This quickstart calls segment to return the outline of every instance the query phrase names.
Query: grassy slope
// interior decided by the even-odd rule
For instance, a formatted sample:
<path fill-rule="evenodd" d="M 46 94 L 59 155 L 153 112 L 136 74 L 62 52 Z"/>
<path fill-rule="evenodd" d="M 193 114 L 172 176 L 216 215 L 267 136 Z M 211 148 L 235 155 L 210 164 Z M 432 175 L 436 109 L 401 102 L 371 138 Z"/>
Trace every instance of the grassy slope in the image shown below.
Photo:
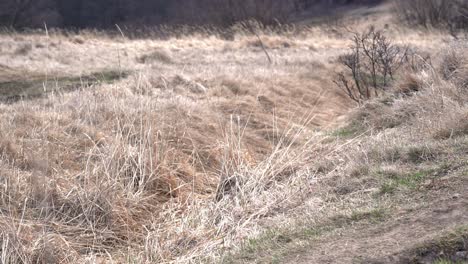
<path fill-rule="evenodd" d="M 339 151 L 317 163 L 317 176 L 320 183 L 310 199 L 315 203 L 313 209 L 306 206 L 298 208 L 296 222 L 279 229 L 272 229 L 261 236 L 245 243 L 241 251 L 224 259 L 228 263 L 242 263 L 246 262 L 265 263 L 429 263 L 435 261 L 457 263 L 467 260 L 466 250 L 468 198 L 468 91 L 466 87 L 466 72 L 468 48 L 462 43 L 455 43 L 444 51 L 434 54 L 436 63 L 428 69 L 424 66 L 420 71 L 406 73 L 415 76 L 419 91 L 408 95 L 400 94 L 401 89 L 410 85 L 404 81 L 398 82 L 390 93 L 381 98 L 370 101 L 350 114 L 349 124 L 331 133 L 328 144 L 348 145 Z"/>
<path fill-rule="evenodd" d="M 342 41 L 316 28 L 301 36 L 289 37 L 265 31 L 263 38 L 275 63 L 270 66 L 255 37 L 238 30 L 237 41 L 229 41 L 205 34 L 162 40 L 138 40 L 116 39 L 85 33 L 67 36 L 59 34 L 41 35 L 6 34 L 1 36 L 1 88 L 5 95 L 22 95 L 25 89 L 54 91 L 39 99 L 0 104 L 0 164 L 2 179 L 1 205 L 2 241 L 5 253 L 2 262 L 73 262 L 111 257 L 126 262 L 152 262 L 216 259 L 220 248 L 236 246 L 245 235 L 257 232 L 257 219 L 277 209 L 276 200 L 283 199 L 298 189 L 274 184 L 276 180 L 293 172 L 299 173 L 305 154 L 302 148 L 320 125 L 332 123 L 350 107 L 350 103 L 334 89 L 331 81 L 323 78 L 333 65 L 327 59 L 341 51 Z M 129 72 L 128 76 L 113 81 L 81 82 L 97 72 Z M 233 193 L 229 188 L 231 182 L 242 183 L 242 188 Z M 265 189 L 275 189 L 282 194 L 274 197 Z M 69 79 L 75 86 L 79 79 L 78 89 L 67 89 Z M 264 196 L 264 202 L 257 203 L 258 196 Z"/>
<path fill-rule="evenodd" d="M 353 239 L 357 231 L 365 238 L 375 238 L 379 230 L 391 230 L 394 217 L 404 222 L 406 216 L 412 216 L 416 223 L 425 219 L 440 220 L 444 213 L 430 214 L 439 202 L 452 209 L 446 227 L 456 226 L 466 197 L 466 134 L 461 121 L 466 113 L 465 94 L 445 85 L 456 80 L 446 80 L 434 86 L 434 75 L 421 74 L 424 91 L 409 98 L 377 101 L 358 111 L 352 119 L 360 121 L 336 130 L 332 128 L 344 122 L 352 104 L 333 84 L 331 77 L 336 67 L 336 58 L 346 50 L 349 38 L 347 30 L 312 28 L 299 33 L 273 33 L 266 29 L 261 35 L 274 61 L 269 65 L 256 37 L 238 28 L 234 42 L 204 33 L 165 40 L 131 40 L 84 33 L 77 35 L 32 35 L 8 34 L 0 36 L 0 83 L 13 83 L 21 89 L 28 79 L 47 86 L 50 77 L 57 81 L 51 86 L 57 91 L 39 99 L 0 105 L 0 154 L 1 189 L 0 194 L 2 263 L 60 263 L 107 262 L 142 263 L 218 261 L 296 261 L 295 256 L 306 262 L 321 262 L 311 249 L 322 245 L 325 258 L 329 246 L 337 248 L 335 260 L 350 255 L 338 235 Z M 428 52 L 437 52 L 434 43 L 444 47 L 448 36 L 409 31 L 402 34 L 399 28 L 391 28 L 393 38 Z M 92 82 L 64 94 L 70 79 L 74 84 L 79 76 L 90 76 L 97 72 L 129 72 L 128 76 L 113 81 Z M 357 30 L 366 26 L 367 22 L 349 22 Z M 375 246 L 365 257 L 374 257 L 371 252 L 385 252 Z M 398 252 L 402 248 L 390 247 L 385 253 Z M 431 229 L 427 236 L 437 235 Z M 402 231 L 394 234 L 415 234 Z"/>

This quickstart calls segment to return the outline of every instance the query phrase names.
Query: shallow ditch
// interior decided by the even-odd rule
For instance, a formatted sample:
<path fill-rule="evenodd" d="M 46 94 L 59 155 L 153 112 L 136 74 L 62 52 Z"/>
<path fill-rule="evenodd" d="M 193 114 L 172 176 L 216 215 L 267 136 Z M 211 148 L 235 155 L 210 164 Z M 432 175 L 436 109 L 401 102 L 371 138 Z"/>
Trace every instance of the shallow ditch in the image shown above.
<path fill-rule="evenodd" d="M 49 93 L 56 92 L 68 92 L 97 85 L 103 83 L 112 83 L 128 76 L 131 73 L 127 71 L 116 71 L 110 70 L 108 71 L 96 72 L 88 75 L 78 76 L 62 76 L 45 78 L 47 77 L 26 77 L 22 79 L 17 78 L 12 80 L 4 81 L 0 80 L 0 102 L 6 103 L 10 103 L 26 99 L 32 99 L 41 97 Z"/>

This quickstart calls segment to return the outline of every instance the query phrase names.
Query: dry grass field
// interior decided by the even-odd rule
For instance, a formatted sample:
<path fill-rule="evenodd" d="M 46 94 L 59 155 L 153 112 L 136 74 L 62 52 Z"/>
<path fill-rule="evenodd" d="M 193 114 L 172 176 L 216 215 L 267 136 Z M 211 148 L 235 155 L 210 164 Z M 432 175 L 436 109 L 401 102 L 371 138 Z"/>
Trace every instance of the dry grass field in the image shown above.
<path fill-rule="evenodd" d="M 150 38 L 134 39 L 97 32 L 66 33 L 54 31 L 29 33 L 3 32 L 0 38 L 0 263 L 278 263 L 342 263 L 363 262 L 388 263 L 463 258 L 467 241 L 468 181 L 468 44 L 442 32 L 411 29 L 393 24 L 389 15 L 357 13 L 354 19 L 340 23 L 277 31 L 266 28 L 258 29 L 259 38 L 240 27 L 235 29 L 231 39 L 204 31 L 162 39 Z M 415 51 L 415 62 L 402 68 L 390 90 L 359 107 L 332 81 L 341 67 L 337 59 L 348 50 L 352 33 L 364 30 L 372 24 L 381 29 L 398 45 L 406 45 Z M 262 42 L 271 58 L 271 64 L 262 48 Z"/>

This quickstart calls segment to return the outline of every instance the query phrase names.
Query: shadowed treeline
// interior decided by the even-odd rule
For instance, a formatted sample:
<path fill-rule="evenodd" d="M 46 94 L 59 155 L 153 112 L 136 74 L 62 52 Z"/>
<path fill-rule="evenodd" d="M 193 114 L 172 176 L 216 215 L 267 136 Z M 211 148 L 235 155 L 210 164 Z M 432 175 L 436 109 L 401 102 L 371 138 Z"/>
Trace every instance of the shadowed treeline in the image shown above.
<path fill-rule="evenodd" d="M 1 0 L 0 5 L 0 25 L 14 28 L 37 27 L 43 27 L 45 23 L 50 27 L 81 28 L 105 28 L 114 27 L 115 24 L 133 26 L 167 24 L 185 24 L 227 26 L 238 21 L 250 19 L 255 19 L 265 24 L 271 24 L 288 21 L 288 19 L 306 9 L 312 8 L 316 5 L 329 5 L 378 2 L 374 0 L 242 0 L 141 0 L 137 1 L 129 0 Z"/>

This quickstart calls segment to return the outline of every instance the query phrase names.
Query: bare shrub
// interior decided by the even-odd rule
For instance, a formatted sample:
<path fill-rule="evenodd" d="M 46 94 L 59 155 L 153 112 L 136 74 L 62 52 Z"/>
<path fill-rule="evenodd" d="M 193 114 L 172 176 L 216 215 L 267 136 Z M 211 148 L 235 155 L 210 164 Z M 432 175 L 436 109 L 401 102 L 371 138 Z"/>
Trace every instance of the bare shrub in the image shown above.
<path fill-rule="evenodd" d="M 360 104 L 365 101 L 373 97 L 377 97 L 382 91 L 386 90 L 395 78 L 395 73 L 403 64 L 407 60 L 408 48 L 398 46 L 394 44 L 384 35 L 382 31 L 376 31 L 372 26 L 369 30 L 361 34 L 355 33 L 353 39 L 353 44 L 351 45 L 349 53 L 339 57 L 339 62 L 345 67 L 346 71 L 338 73 L 334 81 L 336 85 L 344 90 L 350 98 Z"/>
<path fill-rule="evenodd" d="M 364 130 L 369 129 L 382 130 L 387 128 L 404 127 L 410 127 L 418 132 L 421 137 L 441 139 L 448 139 L 467 135 L 468 129 L 466 122 L 467 114 L 466 103 L 468 99 L 468 89 L 466 89 L 466 68 L 467 63 L 464 57 L 467 47 L 458 45 L 455 41 L 455 47 L 448 49 L 441 54 L 442 58 L 433 64 L 428 64 L 418 72 L 410 72 L 398 80 L 393 88 L 396 94 L 412 96 L 393 96 L 393 101 L 388 104 L 379 100 L 371 100 L 357 110 L 353 118 L 354 122 Z M 414 150 L 411 159 L 416 161 L 417 154 Z"/>

